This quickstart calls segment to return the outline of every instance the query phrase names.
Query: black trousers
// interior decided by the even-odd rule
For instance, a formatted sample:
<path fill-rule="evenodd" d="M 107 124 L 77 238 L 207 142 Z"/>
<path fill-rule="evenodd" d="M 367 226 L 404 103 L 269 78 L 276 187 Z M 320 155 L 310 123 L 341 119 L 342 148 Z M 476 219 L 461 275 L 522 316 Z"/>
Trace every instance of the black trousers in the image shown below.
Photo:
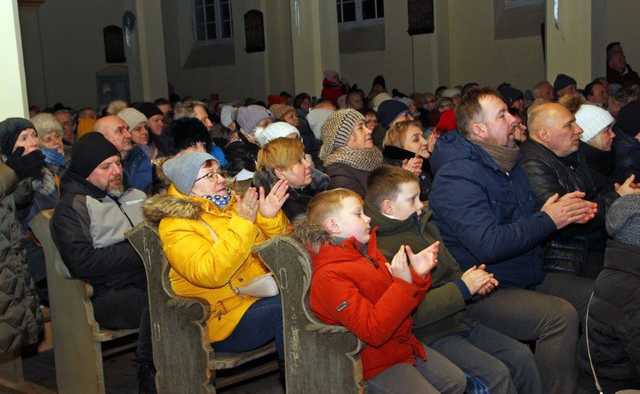
<path fill-rule="evenodd" d="M 153 365 L 150 319 L 147 294 L 146 289 L 131 285 L 123 288 L 100 290 L 92 299 L 94 310 L 95 318 L 101 327 L 108 329 L 128 329 L 139 328 L 139 333 L 136 354 L 137 362 L 139 366 L 143 364 Z"/>

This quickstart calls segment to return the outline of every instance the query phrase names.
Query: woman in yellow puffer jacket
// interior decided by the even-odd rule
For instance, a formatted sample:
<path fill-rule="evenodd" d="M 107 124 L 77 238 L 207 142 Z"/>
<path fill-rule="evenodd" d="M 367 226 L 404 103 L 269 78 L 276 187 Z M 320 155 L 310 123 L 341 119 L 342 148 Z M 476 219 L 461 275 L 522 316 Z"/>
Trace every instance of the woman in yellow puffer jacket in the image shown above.
<path fill-rule="evenodd" d="M 274 236 L 289 233 L 290 225 L 281 208 L 288 196 L 286 182 L 281 182 L 267 195 L 250 187 L 241 199 L 229 192 L 217 161 L 208 153 L 190 152 L 166 161 L 162 169 L 172 183 L 166 195 L 154 197 L 145 203 L 145 215 L 148 220 L 158 224 L 159 236 L 171 267 L 169 274 L 172 287 L 176 295 L 206 299 L 211 307 L 211 315 L 207 324 L 209 338 L 218 352 L 241 352 L 255 349 L 275 339 L 279 354 L 282 359 L 282 316 L 280 300 L 272 277 L 263 276 L 269 272 L 252 252 L 252 247 Z"/>

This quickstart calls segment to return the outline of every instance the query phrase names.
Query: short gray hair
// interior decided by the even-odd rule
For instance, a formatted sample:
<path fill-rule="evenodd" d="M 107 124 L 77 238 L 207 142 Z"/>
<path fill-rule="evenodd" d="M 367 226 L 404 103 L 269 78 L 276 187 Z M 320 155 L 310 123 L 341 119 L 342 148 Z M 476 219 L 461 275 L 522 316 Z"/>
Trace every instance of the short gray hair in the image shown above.
<path fill-rule="evenodd" d="M 49 113 L 39 113 L 30 119 L 34 126 L 38 134 L 38 137 L 42 140 L 46 136 L 51 133 L 58 133 L 59 137 L 63 135 L 63 128 L 59 121 L 57 120 L 55 116 Z"/>

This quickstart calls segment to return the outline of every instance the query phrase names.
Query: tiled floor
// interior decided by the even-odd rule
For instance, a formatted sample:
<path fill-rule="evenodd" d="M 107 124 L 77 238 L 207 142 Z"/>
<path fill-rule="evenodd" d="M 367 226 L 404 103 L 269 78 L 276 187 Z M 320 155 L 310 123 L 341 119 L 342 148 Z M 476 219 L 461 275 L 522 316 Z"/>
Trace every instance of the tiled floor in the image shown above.
<path fill-rule="evenodd" d="M 108 358 L 104 360 L 105 378 L 107 393 L 112 394 L 137 394 L 136 368 L 133 353 L 129 352 Z M 25 378 L 29 381 L 54 390 L 56 386 L 54 354 L 52 350 L 24 359 L 24 368 Z M 273 373 L 244 384 L 231 387 L 218 391 L 223 394 L 283 394 L 278 373 Z"/>

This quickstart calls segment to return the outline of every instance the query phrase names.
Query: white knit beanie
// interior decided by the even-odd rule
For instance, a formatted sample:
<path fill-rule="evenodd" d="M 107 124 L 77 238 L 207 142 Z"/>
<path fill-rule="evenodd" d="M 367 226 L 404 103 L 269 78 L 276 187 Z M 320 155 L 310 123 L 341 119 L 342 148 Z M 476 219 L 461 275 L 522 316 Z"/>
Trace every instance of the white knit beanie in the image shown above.
<path fill-rule="evenodd" d="M 292 134 L 300 135 L 298 129 L 290 124 L 286 122 L 277 122 L 269 124 L 266 128 L 257 128 L 255 136 L 257 141 L 261 147 L 278 138 L 284 138 L 288 137 Z"/>
<path fill-rule="evenodd" d="M 575 114 L 576 122 L 583 131 L 583 132 L 580 138 L 583 142 L 588 142 L 602 131 L 613 123 L 614 119 L 608 111 L 598 106 L 590 104 L 583 104 Z"/>

